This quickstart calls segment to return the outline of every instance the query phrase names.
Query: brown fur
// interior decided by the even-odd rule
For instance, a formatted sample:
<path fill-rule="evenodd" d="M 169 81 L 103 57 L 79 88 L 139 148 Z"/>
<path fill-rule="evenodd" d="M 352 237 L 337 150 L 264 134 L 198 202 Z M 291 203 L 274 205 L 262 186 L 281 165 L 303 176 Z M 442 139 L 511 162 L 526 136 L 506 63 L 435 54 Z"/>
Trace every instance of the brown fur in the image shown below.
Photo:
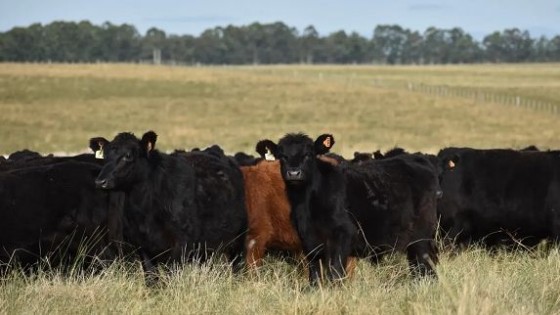
<path fill-rule="evenodd" d="M 290 216 L 291 208 L 286 193 L 285 184 L 280 172 L 280 163 L 276 161 L 262 161 L 256 165 L 241 167 L 245 182 L 245 191 L 249 230 L 246 240 L 246 261 L 251 268 L 262 265 L 262 258 L 268 248 L 287 250 L 297 254 L 301 253 L 301 245 L 300 240 L 291 222 Z"/>

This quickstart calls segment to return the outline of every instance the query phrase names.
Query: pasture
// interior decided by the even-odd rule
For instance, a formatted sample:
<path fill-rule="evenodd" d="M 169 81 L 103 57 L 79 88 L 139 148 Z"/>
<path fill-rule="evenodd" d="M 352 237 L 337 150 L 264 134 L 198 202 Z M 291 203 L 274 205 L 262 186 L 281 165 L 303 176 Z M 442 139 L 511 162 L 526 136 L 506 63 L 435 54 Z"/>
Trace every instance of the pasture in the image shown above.
<path fill-rule="evenodd" d="M 374 66 L 163 67 L 113 64 L 72 65 L 1 64 L 0 69 L 0 155 L 26 148 L 44 153 L 86 152 L 88 139 L 95 136 L 113 137 L 119 131 L 131 131 L 139 135 L 150 128 L 159 134 L 158 148 L 165 151 L 180 148 L 205 147 L 217 142 L 229 153 L 240 151 L 253 153 L 256 142 L 263 138 L 277 139 L 287 132 L 305 131 L 313 137 L 326 132 L 333 133 L 337 142 L 332 151 L 348 157 L 355 151 L 385 150 L 398 145 L 410 150 L 434 153 L 445 146 L 498 147 L 521 148 L 531 144 L 543 149 L 558 148 L 559 115 L 534 109 L 490 102 L 479 102 L 467 97 L 433 95 L 402 88 L 409 83 L 477 90 L 507 96 L 517 96 L 560 105 L 560 67 L 554 64 L 384 67 Z M 300 269 L 271 257 L 257 275 L 231 273 L 228 266 L 202 267 L 186 266 L 173 271 L 160 288 L 145 288 L 139 264 L 116 263 L 99 273 L 77 273 L 63 277 L 55 270 L 47 270 L 31 277 L 13 272 L 0 282 L 0 313 L 149 313 L 208 313 L 431 314 L 560 314 L 560 251 L 544 244 L 535 249 L 493 253 L 474 247 L 453 255 L 442 248 L 441 263 L 437 268 L 439 280 L 415 280 L 410 277 L 404 259 L 399 255 L 385 260 L 377 267 L 360 261 L 355 277 L 339 287 L 306 288 L 307 280 Z"/>

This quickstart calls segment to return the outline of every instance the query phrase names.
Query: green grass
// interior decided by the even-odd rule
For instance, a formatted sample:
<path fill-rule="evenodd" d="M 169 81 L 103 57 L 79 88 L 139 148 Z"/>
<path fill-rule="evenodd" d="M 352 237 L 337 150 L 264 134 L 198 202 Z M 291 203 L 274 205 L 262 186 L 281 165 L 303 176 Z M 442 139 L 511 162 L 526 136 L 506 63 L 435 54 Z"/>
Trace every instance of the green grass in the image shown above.
<path fill-rule="evenodd" d="M 408 67 L 342 66 L 292 66 L 181 68 L 126 65 L 41 65 L 1 64 L 0 69 L 0 154 L 27 148 L 45 153 L 85 151 L 90 137 L 103 136 L 111 138 L 119 131 L 134 131 L 137 135 L 153 128 L 160 136 L 157 146 L 164 150 L 219 144 L 229 152 L 242 150 L 251 153 L 256 142 L 263 138 L 277 139 L 286 132 L 304 131 L 314 136 L 326 132 L 333 133 L 337 142 L 333 151 L 349 156 L 356 150 L 367 151 L 402 146 L 408 149 L 435 152 L 444 146 L 503 147 L 519 148 L 531 144 L 544 148 L 558 148 L 559 116 L 529 109 L 490 103 L 478 103 L 465 97 L 437 97 L 400 88 L 408 82 L 447 86 L 510 94 L 560 104 L 560 67 L 556 65 L 499 65 Z M 354 277 L 341 286 L 308 290 L 301 269 L 279 260 L 269 259 L 257 275 L 232 275 L 227 266 L 199 267 L 187 265 L 172 272 L 158 288 L 145 288 L 140 267 L 117 263 L 100 273 L 62 275 L 54 269 L 29 277 L 13 271 L 0 284 L 0 313 L 49 313 L 136 313 L 336 314 L 560 314 L 560 254 L 557 249 L 490 253 L 475 247 L 456 255 L 444 252 L 438 267 L 439 281 L 410 279 L 403 256 L 397 255 L 374 267 L 361 260 Z M 374 80 L 391 83 L 384 86 L 373 85 Z"/>

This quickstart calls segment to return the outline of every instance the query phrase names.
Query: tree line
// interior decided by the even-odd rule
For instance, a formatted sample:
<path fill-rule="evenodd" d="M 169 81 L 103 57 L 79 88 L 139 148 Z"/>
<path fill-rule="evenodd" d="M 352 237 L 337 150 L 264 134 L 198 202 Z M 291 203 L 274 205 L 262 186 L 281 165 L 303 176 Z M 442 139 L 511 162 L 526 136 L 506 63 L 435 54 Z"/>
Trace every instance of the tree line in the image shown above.
<path fill-rule="evenodd" d="M 243 26 L 214 27 L 206 30 L 198 36 L 168 34 L 159 28 L 151 28 L 142 36 L 133 25 L 127 24 L 118 25 L 107 22 L 97 26 L 87 21 L 73 22 L 58 21 L 43 25 L 38 23 L 25 27 L 16 27 L 0 34 L 0 61 L 37 62 L 150 62 L 156 50 L 163 62 L 194 64 L 273 64 L 312 63 L 361 64 L 369 63 L 388 64 L 445 64 L 495 62 L 545 62 L 560 61 L 560 36 L 532 38 L 528 31 L 514 28 L 493 32 L 479 41 L 460 28 L 442 29 L 430 26 L 423 32 L 407 29 L 397 25 L 376 25 L 371 38 L 367 38 L 355 32 L 348 33 L 341 30 L 322 37 L 312 25 L 300 31 L 281 22 L 267 24 L 255 23 Z"/>

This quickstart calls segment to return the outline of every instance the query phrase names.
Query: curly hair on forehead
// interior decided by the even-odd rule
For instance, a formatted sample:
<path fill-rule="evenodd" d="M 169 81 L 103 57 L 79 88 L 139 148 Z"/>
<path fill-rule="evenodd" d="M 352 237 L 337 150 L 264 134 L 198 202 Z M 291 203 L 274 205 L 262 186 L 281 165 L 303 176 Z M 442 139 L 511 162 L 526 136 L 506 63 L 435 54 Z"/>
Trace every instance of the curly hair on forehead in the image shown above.
<path fill-rule="evenodd" d="M 281 145 L 289 145 L 294 144 L 307 143 L 312 144 L 313 140 L 306 134 L 301 132 L 297 133 L 289 133 L 287 134 L 279 140 L 278 144 Z"/>
<path fill-rule="evenodd" d="M 118 142 L 137 141 L 141 141 L 131 132 L 122 132 L 115 136 L 115 137 L 112 142 Z"/>

